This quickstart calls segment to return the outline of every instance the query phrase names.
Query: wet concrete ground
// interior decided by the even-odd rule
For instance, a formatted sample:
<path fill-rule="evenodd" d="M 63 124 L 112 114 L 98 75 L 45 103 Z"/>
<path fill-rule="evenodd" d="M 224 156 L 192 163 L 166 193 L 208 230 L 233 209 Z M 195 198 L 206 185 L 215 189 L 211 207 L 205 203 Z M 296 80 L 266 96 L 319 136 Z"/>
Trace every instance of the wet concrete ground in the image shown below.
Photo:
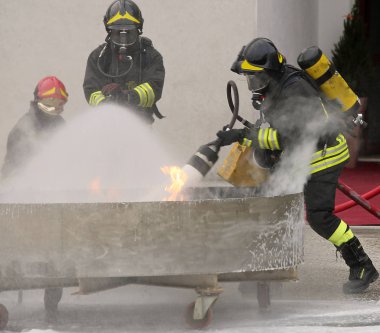
<path fill-rule="evenodd" d="M 295 283 L 289 283 L 283 286 L 282 291 L 284 297 L 295 297 L 298 299 L 306 299 L 310 298 L 324 300 L 329 299 L 333 300 L 350 299 L 373 300 L 380 300 L 380 279 L 371 285 L 369 289 L 363 294 L 354 296 L 350 295 L 344 295 L 342 291 L 342 284 L 348 279 L 348 268 L 339 254 L 337 254 L 334 246 L 329 242 L 323 239 L 307 226 L 305 226 L 304 243 L 304 263 L 298 269 L 299 281 Z M 380 269 L 380 227 L 352 227 L 353 232 L 359 239 L 362 244 L 364 249 L 371 259 L 379 271 Z"/>

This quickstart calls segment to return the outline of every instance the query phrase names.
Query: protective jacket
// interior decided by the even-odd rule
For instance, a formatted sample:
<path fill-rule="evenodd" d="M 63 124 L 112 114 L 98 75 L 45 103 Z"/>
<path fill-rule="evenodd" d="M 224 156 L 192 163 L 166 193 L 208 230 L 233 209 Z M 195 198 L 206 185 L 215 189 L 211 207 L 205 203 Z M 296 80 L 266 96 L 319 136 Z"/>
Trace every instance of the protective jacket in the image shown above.
<path fill-rule="evenodd" d="M 341 253 L 346 263 L 350 268 L 349 281 L 342 286 L 345 293 L 356 293 L 364 290 L 380 276 L 368 256 L 348 225 L 333 213 L 335 204 L 335 194 L 341 170 L 350 157 L 345 137 L 339 130 L 345 131 L 362 120 L 355 115 L 357 99 L 357 95 L 347 93 L 350 89 L 344 80 L 335 70 L 329 61 L 316 46 L 303 51 L 298 59 L 298 63 L 305 72 L 286 64 L 283 57 L 271 40 L 264 38 L 257 38 L 242 48 L 230 70 L 246 76 L 249 88 L 253 92 L 252 99 L 253 105 L 262 112 L 270 127 L 263 128 L 263 117 L 251 128 L 217 132 L 221 145 L 227 145 L 237 141 L 255 148 L 255 158 L 257 152 L 268 157 L 262 159 L 267 168 L 280 159 L 284 162 L 281 169 L 286 173 L 291 167 L 290 177 L 299 171 L 300 158 L 310 162 L 310 170 L 311 176 L 304 185 L 304 195 L 307 219 L 310 225 L 317 233 L 331 242 Z M 278 177 L 273 177 L 273 182 L 282 181 L 282 174 Z M 289 157 L 294 164 L 287 164 Z"/>
<path fill-rule="evenodd" d="M 328 108 L 322 100 L 318 88 L 307 78 L 303 72 L 289 65 L 285 65 L 285 70 L 279 80 L 273 80 L 270 84 L 262 108 L 265 119 L 271 127 L 259 129 L 256 133 L 256 137 L 246 138 L 246 144 L 274 151 L 290 151 L 294 149 L 298 149 L 303 142 L 317 139 L 315 152 L 310 162 L 310 174 L 319 174 L 342 168 L 347 162 L 349 158 L 348 147 L 344 135 L 340 133 L 337 124 L 329 114 Z"/>
<path fill-rule="evenodd" d="M 29 111 L 23 116 L 19 120 L 8 135 L 6 156 L 1 171 L 3 179 L 14 174 L 20 169 L 25 166 L 29 159 L 38 151 L 42 144 L 47 143 L 55 131 L 63 126 L 65 122 L 63 118 L 59 115 L 54 116 L 46 114 L 37 108 L 36 102 L 32 102 Z"/>
<path fill-rule="evenodd" d="M 161 97 L 164 83 L 165 73 L 162 56 L 153 46 L 151 41 L 148 38 L 142 37 L 134 45 L 128 48 L 124 60 L 114 49 L 112 43 L 108 42 L 101 45 L 97 48 L 89 55 L 86 70 L 83 86 L 86 99 L 90 105 L 95 106 L 107 99 L 103 94 L 101 89 L 108 84 L 113 83 L 117 83 L 121 85 L 122 89 L 129 90 L 134 89 L 138 94 L 140 101 L 138 105 L 135 109 L 145 119 L 150 122 L 154 122 L 153 113 L 159 118 L 163 118 L 157 108 L 156 103 Z M 109 77 L 105 75 L 99 70 L 99 66 L 106 73 L 117 75 L 127 72 L 122 77 Z M 131 107 L 126 100 L 122 102 L 118 101 L 117 103 Z"/>

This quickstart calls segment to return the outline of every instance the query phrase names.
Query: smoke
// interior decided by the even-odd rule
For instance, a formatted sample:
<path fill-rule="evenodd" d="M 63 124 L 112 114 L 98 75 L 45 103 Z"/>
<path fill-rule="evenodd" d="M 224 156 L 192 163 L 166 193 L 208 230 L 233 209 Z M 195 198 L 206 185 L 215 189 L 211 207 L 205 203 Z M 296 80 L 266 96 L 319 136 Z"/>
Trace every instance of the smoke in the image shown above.
<path fill-rule="evenodd" d="M 283 195 L 302 192 L 304 187 L 310 176 L 310 163 L 313 154 L 317 149 L 317 144 L 321 137 L 332 136 L 337 136 L 341 121 L 339 113 L 333 113 L 328 115 L 324 113 L 320 103 L 317 98 L 306 98 L 301 97 L 291 99 L 275 111 L 280 115 L 276 121 L 281 134 L 281 130 L 290 133 L 291 139 L 285 137 L 285 140 L 291 140 L 291 148 L 282 153 L 280 161 L 266 183 L 263 185 L 262 192 L 264 196 L 270 196 Z"/>
<path fill-rule="evenodd" d="M 0 192 L 0 200 L 4 202 L 68 202 L 119 201 L 123 200 L 134 201 L 146 200 L 150 197 L 160 201 L 165 195 L 164 188 L 169 179 L 159 170 L 162 166 L 175 164 L 175 160 L 170 156 L 168 145 L 155 136 L 151 127 L 138 118 L 133 112 L 119 107 L 110 105 L 90 110 L 79 116 L 54 135 L 50 142 L 45 142 L 39 154 L 33 157 L 27 167 L 15 177 L 3 183 Z"/>
<path fill-rule="evenodd" d="M 315 150 L 316 139 L 311 141 L 301 144 L 288 154 L 284 155 L 280 163 L 274 173 L 270 175 L 268 182 L 264 185 L 263 191 L 265 196 L 276 196 L 302 192 L 305 184 L 309 176 L 309 164 L 311 157 Z"/>
<path fill-rule="evenodd" d="M 164 189 L 170 182 L 170 178 L 161 172 L 161 167 L 171 165 L 184 165 L 183 161 L 179 162 L 175 160 L 168 144 L 163 142 L 155 135 L 150 126 L 140 120 L 133 112 L 116 106 L 106 106 L 88 110 L 70 122 L 49 141 L 44 143 L 42 151 L 31 160 L 24 169 L 13 178 L 2 183 L 0 190 L 0 202 L 93 202 L 136 201 L 150 201 L 163 200 L 168 196 Z M 322 113 L 319 100 L 302 98 L 297 100 L 292 99 L 276 110 L 277 118 L 272 126 L 282 132 L 291 133 L 293 138 L 291 149 L 283 152 L 280 162 L 262 188 L 261 194 L 265 196 L 276 196 L 302 192 L 309 175 L 309 164 L 320 136 L 337 133 L 337 120 L 327 121 Z M 191 187 L 202 181 L 197 173 L 195 181 L 190 173 Z"/>

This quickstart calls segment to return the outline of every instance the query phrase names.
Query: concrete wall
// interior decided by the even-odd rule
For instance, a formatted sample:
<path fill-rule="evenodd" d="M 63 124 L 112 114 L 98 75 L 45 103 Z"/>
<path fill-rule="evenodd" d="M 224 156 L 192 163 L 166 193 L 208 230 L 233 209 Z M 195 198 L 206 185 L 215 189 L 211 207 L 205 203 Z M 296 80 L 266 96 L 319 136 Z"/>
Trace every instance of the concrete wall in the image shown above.
<path fill-rule="evenodd" d="M 334 44 L 338 42 L 343 30 L 343 22 L 345 17 L 351 10 L 354 0 L 340 0 L 336 1 L 324 0 L 288 0 L 284 1 L 276 0 L 257 0 L 257 35 L 271 38 L 286 57 L 288 62 L 292 64 L 296 64 L 296 60 L 299 53 L 305 48 L 313 45 L 317 45 L 330 57 Z"/>
<path fill-rule="evenodd" d="M 163 56 L 167 75 L 162 99 L 159 103 L 160 111 L 168 117 L 153 126 L 160 136 L 173 143 L 180 159 L 185 162 L 198 146 L 214 139 L 215 132 L 229 121 L 230 115 L 225 96 L 225 87 L 228 80 L 233 79 L 238 83 L 241 100 L 241 111 L 244 117 L 252 117 L 252 109 L 244 78 L 230 72 L 229 68 L 241 47 L 257 36 L 266 36 L 273 40 L 286 57 L 289 63 L 294 63 L 301 49 L 317 43 L 327 54 L 342 32 L 344 15 L 349 13 L 353 0 L 330 1 L 326 0 L 190 0 L 137 0 L 145 19 L 144 35 L 149 36 Z M 71 98 L 63 115 L 69 121 L 88 107 L 82 93 L 82 84 L 87 57 L 90 51 L 103 42 L 105 35 L 102 18 L 111 0 L 62 1 L 58 0 L 30 0 L 16 1 L 0 0 L 0 71 L 2 79 L 0 83 L 1 95 L 0 106 L 0 163 L 2 162 L 8 133 L 19 117 L 27 111 L 35 85 L 40 78 L 47 75 L 57 75 L 66 85 Z"/>
<path fill-rule="evenodd" d="M 288 63 L 296 65 L 297 57 L 300 52 L 305 48 L 316 43 L 318 38 L 317 32 L 318 20 L 318 2 L 313 0 L 288 0 L 284 1 L 272 0 L 257 0 L 257 33 L 259 36 L 266 37 L 272 40 L 278 48 L 286 57 Z"/>
<path fill-rule="evenodd" d="M 314 0 L 288 0 L 284 1 L 272 0 L 257 0 L 258 25 L 257 28 L 258 35 L 271 39 L 287 59 L 288 63 L 295 65 L 298 54 L 306 47 L 316 44 L 318 40 L 317 30 L 318 22 L 318 2 Z"/>
<path fill-rule="evenodd" d="M 337 1 L 323 0 L 319 0 L 318 5 L 318 45 L 330 59 L 331 55 L 331 51 L 334 47 L 334 46 L 338 41 L 343 32 L 343 23 L 345 18 L 350 12 L 354 2 L 354 0 L 341 0 Z"/>
<path fill-rule="evenodd" d="M 202 144 L 213 140 L 218 129 L 229 122 L 230 114 L 225 96 L 226 82 L 232 78 L 242 80 L 228 70 L 243 44 L 255 35 L 255 0 L 188 0 L 137 0 L 145 19 L 144 34 L 152 39 L 155 47 L 163 54 L 167 75 L 162 99 L 159 103 L 160 111 L 168 118 L 156 122 L 154 128 L 166 139 L 174 142 L 180 156 L 186 163 L 190 155 Z M 19 117 L 27 111 L 35 85 L 40 78 L 47 75 L 57 75 L 66 85 L 70 98 L 63 116 L 69 121 L 87 107 L 82 90 L 82 84 L 88 53 L 103 42 L 106 35 L 103 24 L 103 16 L 112 0 L 92 0 L 72 1 L 50 0 L 30 0 L 16 1 L 0 0 L 0 72 L 2 78 L 0 82 L 0 163 L 2 163 L 8 133 Z M 244 98 L 245 82 L 239 82 L 243 99 L 249 107 L 249 98 Z"/>

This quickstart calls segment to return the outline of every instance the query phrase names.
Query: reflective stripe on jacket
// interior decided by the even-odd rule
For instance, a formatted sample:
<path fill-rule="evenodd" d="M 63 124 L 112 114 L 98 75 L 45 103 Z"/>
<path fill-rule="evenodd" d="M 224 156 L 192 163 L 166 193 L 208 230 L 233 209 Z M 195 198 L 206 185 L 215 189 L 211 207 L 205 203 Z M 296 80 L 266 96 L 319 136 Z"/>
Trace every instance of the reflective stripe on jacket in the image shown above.
<path fill-rule="evenodd" d="M 310 165 L 310 175 L 318 172 L 338 165 L 342 163 L 347 161 L 350 157 L 347 143 L 345 137 L 340 133 L 336 138 L 337 144 L 318 151 L 313 154 L 312 159 Z"/>
<path fill-rule="evenodd" d="M 280 150 L 281 150 L 278 138 L 277 132 L 278 131 L 272 128 L 262 128 L 264 129 L 259 129 L 258 134 L 258 142 L 261 149 Z"/>
<path fill-rule="evenodd" d="M 89 102 L 88 100 L 89 105 L 93 106 L 97 106 L 98 104 L 104 100 L 105 100 L 105 97 L 101 91 L 95 91 L 90 95 Z"/>

